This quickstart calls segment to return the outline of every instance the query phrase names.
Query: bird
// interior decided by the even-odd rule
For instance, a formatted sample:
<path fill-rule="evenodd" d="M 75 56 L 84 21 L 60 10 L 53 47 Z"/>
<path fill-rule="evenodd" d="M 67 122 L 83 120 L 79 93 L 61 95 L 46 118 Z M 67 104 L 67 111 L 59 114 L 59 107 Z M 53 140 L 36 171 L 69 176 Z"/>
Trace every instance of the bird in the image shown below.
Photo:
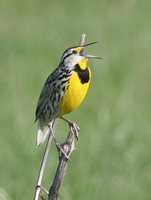
<path fill-rule="evenodd" d="M 53 133 L 52 125 L 54 120 L 59 118 L 67 122 L 71 130 L 75 132 L 77 137 L 78 137 L 79 128 L 77 124 L 65 118 L 64 115 L 68 114 L 72 112 L 78 108 L 83 101 L 85 97 L 89 87 L 91 79 L 91 71 L 88 65 L 88 59 L 100 59 L 100 57 L 92 55 L 87 55 L 83 52 L 90 46 L 98 42 L 93 42 L 88 44 L 70 47 L 64 52 L 61 58 L 60 62 L 58 66 L 48 77 L 44 85 L 39 97 L 37 104 L 35 115 L 35 122 L 37 122 L 38 126 L 37 140 L 36 145 L 38 146 L 43 144 L 47 137 L 50 132 Z"/>

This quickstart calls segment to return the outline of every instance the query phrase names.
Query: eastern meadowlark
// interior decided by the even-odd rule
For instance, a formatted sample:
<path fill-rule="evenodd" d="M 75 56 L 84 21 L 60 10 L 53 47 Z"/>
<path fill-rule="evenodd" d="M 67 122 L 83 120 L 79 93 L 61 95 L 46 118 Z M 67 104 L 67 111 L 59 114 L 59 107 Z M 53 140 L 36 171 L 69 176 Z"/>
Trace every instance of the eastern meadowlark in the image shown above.
<path fill-rule="evenodd" d="M 52 121 L 58 118 L 62 119 L 68 123 L 70 127 L 75 128 L 78 133 L 79 129 L 77 125 L 64 118 L 63 116 L 75 110 L 82 102 L 88 90 L 91 78 L 91 71 L 87 64 L 89 59 L 94 58 L 98 58 L 100 57 L 89 55 L 84 54 L 85 49 L 91 45 L 95 44 L 97 42 L 93 42 L 82 46 L 77 46 L 68 48 L 63 54 L 59 65 L 48 77 L 41 92 L 37 105 L 36 112 L 36 120 L 38 124 L 37 146 L 43 143 L 47 136 L 52 125 Z"/>

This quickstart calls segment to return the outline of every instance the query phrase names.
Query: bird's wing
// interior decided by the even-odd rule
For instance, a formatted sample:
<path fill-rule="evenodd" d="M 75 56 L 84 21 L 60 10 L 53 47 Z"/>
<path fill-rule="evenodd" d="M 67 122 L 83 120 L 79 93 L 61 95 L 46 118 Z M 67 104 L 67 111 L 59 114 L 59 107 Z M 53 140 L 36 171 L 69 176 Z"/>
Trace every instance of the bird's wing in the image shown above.
<path fill-rule="evenodd" d="M 49 75 L 46 81 L 39 97 L 39 99 L 37 105 L 35 116 L 36 115 L 35 123 L 39 117 L 42 113 L 44 109 L 48 102 L 49 101 L 51 101 L 51 99 L 57 88 L 57 81 L 56 81 L 60 73 L 60 71 L 61 70 L 57 69 Z"/>

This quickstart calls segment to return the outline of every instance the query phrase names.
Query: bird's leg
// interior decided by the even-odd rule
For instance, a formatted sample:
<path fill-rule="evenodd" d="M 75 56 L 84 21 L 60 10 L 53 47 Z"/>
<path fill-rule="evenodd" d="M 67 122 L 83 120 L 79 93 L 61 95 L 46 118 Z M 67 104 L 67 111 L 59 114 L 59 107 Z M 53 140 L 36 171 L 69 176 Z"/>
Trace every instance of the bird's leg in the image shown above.
<path fill-rule="evenodd" d="M 48 124 L 48 126 L 53 137 L 54 143 L 55 141 L 55 143 L 57 147 L 59 143 L 57 142 L 54 131 L 52 122 Z"/>
<path fill-rule="evenodd" d="M 65 121 L 67 123 L 68 123 L 69 126 L 71 131 L 75 136 L 78 141 L 80 129 L 78 125 L 76 123 L 64 118 L 65 117 L 61 117 L 61 119 Z"/>
<path fill-rule="evenodd" d="M 57 142 L 53 128 L 52 124 L 50 123 L 48 126 L 52 135 L 54 141 L 56 146 L 60 156 L 60 152 L 62 152 L 68 161 L 69 159 L 69 158 L 64 151 L 61 145 Z"/>

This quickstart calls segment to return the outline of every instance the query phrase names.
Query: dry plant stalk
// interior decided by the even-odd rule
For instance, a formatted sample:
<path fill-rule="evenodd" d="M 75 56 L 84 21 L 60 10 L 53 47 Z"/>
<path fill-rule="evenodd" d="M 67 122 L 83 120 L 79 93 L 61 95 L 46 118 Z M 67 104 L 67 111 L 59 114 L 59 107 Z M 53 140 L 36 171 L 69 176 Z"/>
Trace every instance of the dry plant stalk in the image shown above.
<path fill-rule="evenodd" d="M 64 152 L 63 154 L 61 151 L 61 155 L 59 161 L 59 162 L 54 179 L 51 187 L 50 187 L 48 200 L 57 200 L 58 198 L 60 189 L 64 179 L 64 177 L 66 174 L 67 167 L 69 159 L 71 154 L 75 148 L 75 143 L 76 137 L 74 133 L 70 132 L 67 138 L 65 143 L 61 145 Z"/>
<path fill-rule="evenodd" d="M 80 46 L 83 46 L 85 42 L 86 38 L 86 34 L 82 34 L 80 42 Z"/>
<path fill-rule="evenodd" d="M 39 199 L 41 196 L 43 191 L 41 190 L 43 190 L 42 183 L 43 179 L 46 166 L 47 161 L 48 159 L 48 155 L 52 144 L 53 138 L 52 134 L 50 133 L 48 137 L 48 140 L 46 145 L 44 154 L 42 160 L 40 168 L 38 177 L 36 187 L 35 189 L 34 200 L 39 200 Z M 54 119 L 53 124 L 53 129 L 55 129 L 56 122 Z"/>

